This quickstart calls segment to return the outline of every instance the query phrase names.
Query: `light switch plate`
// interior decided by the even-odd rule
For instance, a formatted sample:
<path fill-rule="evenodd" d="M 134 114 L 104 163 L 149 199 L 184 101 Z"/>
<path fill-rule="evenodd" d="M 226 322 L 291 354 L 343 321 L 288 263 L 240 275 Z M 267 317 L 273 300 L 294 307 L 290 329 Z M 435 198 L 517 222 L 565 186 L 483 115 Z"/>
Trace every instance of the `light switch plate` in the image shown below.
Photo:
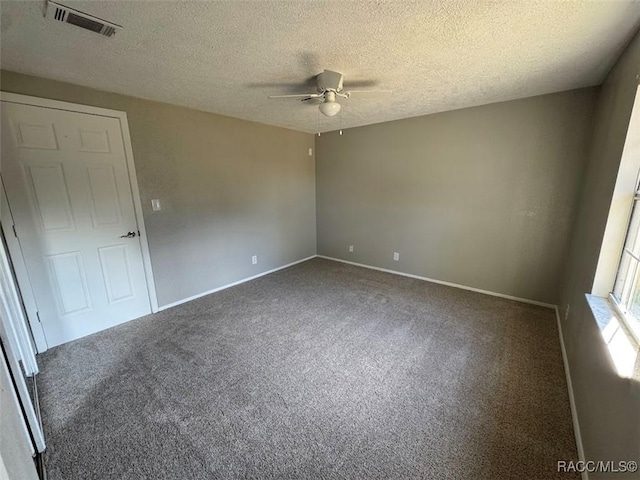
<path fill-rule="evenodd" d="M 152 210 L 155 211 L 160 211 L 161 209 L 160 199 L 152 199 L 151 204 L 152 202 Z"/>

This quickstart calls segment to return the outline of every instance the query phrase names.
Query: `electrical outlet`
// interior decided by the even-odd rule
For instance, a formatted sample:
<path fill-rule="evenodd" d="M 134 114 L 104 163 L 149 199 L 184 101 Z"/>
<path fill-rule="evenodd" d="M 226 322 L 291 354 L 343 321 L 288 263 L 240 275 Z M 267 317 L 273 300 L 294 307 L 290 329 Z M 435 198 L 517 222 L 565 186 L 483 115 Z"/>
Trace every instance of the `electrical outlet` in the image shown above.
<path fill-rule="evenodd" d="M 399 261 L 399 254 L 398 252 L 394 252 L 393 255 L 393 260 L 395 261 Z"/>
<path fill-rule="evenodd" d="M 258 263 L 258 259 L 257 255 L 253 255 L 252 258 L 252 264 L 255 265 Z"/>
<path fill-rule="evenodd" d="M 353 245 L 349 245 L 349 252 L 353 253 L 354 251 L 354 247 Z"/>
<path fill-rule="evenodd" d="M 312 156 L 313 154 L 313 149 L 311 148 L 309 148 L 308 153 L 309 156 Z"/>
<path fill-rule="evenodd" d="M 564 318 L 565 322 L 568 318 L 570 309 L 570 304 L 567 304 L 565 309 Z"/>

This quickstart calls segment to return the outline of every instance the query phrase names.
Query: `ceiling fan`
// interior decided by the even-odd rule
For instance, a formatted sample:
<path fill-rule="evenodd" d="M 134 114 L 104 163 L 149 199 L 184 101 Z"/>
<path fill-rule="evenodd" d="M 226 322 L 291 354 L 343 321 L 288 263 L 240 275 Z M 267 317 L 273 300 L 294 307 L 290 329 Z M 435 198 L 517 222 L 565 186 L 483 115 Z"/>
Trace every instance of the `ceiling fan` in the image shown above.
<path fill-rule="evenodd" d="M 306 102 L 314 101 L 320 102 L 319 107 L 320 112 L 326 116 L 333 117 L 341 110 L 341 105 L 337 101 L 337 97 L 341 97 L 347 99 L 354 93 L 392 93 L 388 90 L 354 90 L 346 91 L 343 87 L 344 74 L 326 69 L 316 76 L 316 93 L 269 96 L 270 99 L 283 98 L 301 98 L 301 101 Z"/>

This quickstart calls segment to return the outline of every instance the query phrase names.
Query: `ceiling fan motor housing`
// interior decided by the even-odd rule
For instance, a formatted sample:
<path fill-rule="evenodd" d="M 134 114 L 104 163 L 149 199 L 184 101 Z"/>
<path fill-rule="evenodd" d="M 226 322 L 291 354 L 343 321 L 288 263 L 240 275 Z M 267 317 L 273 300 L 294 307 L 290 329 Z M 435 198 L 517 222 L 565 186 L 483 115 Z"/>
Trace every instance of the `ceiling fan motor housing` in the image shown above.
<path fill-rule="evenodd" d="M 327 91 L 330 90 L 340 92 L 343 88 L 343 76 L 341 73 L 328 70 L 324 70 L 323 72 L 317 75 L 317 88 L 319 92 Z"/>

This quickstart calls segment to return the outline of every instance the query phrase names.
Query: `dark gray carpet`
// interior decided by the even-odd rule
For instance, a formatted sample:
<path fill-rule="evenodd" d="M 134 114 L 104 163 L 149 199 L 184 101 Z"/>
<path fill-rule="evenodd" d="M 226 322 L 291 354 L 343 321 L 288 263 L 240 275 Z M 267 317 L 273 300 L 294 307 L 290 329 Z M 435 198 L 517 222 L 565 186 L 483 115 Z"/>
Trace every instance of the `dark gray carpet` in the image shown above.
<path fill-rule="evenodd" d="M 48 446 L 45 460 L 51 480 L 274 478 L 332 479 L 569 479 L 572 475 L 556 473 L 557 460 L 577 460 L 555 317 L 552 310 L 315 258 L 300 265 L 51 350 L 41 357 L 41 400 Z"/>

